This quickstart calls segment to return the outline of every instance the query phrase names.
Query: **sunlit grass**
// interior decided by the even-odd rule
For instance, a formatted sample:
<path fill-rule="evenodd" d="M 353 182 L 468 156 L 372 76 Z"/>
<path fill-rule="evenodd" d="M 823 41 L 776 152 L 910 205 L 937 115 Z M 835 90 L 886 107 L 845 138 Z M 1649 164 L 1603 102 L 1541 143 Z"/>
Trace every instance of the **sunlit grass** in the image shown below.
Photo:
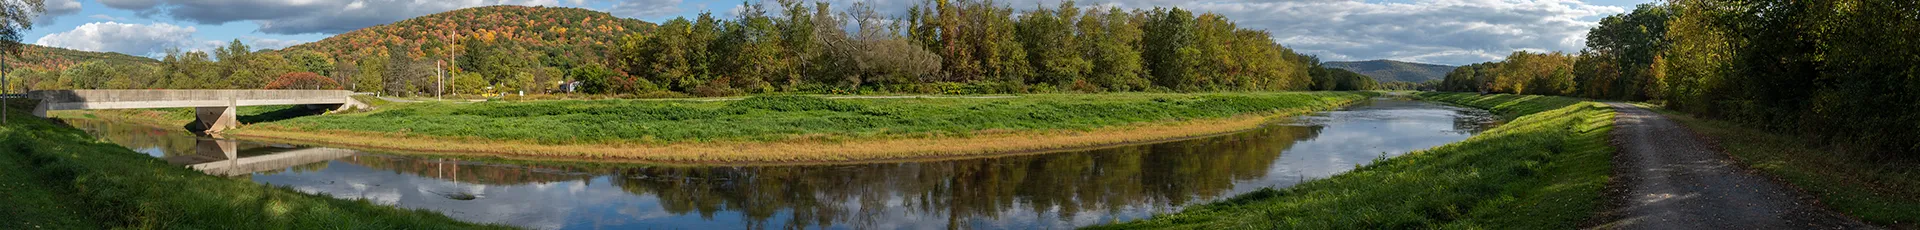
<path fill-rule="evenodd" d="M 0 194 L 0 229 L 94 229 L 117 228 L 150 229 L 289 229 L 312 228 L 347 229 L 471 229 L 504 228 L 500 226 L 481 226 L 460 222 L 433 212 L 401 209 L 360 200 L 344 200 L 255 184 L 249 181 L 210 176 L 108 143 L 99 142 L 82 131 L 36 118 L 24 118 L 25 113 L 11 111 L 9 124 L 0 127 Z"/>
<path fill-rule="evenodd" d="M 1213 94 L 1149 94 L 1031 95 L 1018 98 L 830 99 L 796 96 L 754 97 L 736 101 L 714 102 L 616 100 L 604 101 L 553 101 L 471 104 L 430 104 L 402 106 L 374 113 L 310 117 L 244 128 L 230 135 L 253 139 L 398 151 L 462 155 L 498 155 L 565 159 L 624 160 L 660 163 L 800 163 L 953 158 L 1154 141 L 1217 134 L 1257 127 L 1268 118 L 1334 108 L 1371 96 L 1359 93 L 1217 93 Z M 451 127 L 458 122 L 438 123 L 421 120 L 464 120 L 476 127 Z"/>
<path fill-rule="evenodd" d="M 1604 105 L 1567 98 L 1511 95 L 1481 96 L 1466 94 L 1424 94 L 1424 98 L 1488 109 L 1512 118 L 1510 122 L 1457 143 L 1379 161 L 1350 172 L 1281 189 L 1265 189 L 1215 203 L 1194 206 L 1177 213 L 1159 215 L 1148 219 L 1091 228 L 1100 229 L 1176 228 L 1185 229 L 1402 229 L 1417 228 L 1570 229 L 1593 214 L 1601 204 L 1601 190 L 1608 179 L 1612 149 L 1607 142 L 1614 112 Z"/>
<path fill-rule="evenodd" d="M 446 103 L 421 103 L 387 106 L 376 112 L 299 118 L 244 127 L 240 133 L 249 130 L 315 131 L 357 131 L 403 136 L 450 137 L 532 142 L 541 144 L 672 143 L 724 141 L 849 140 L 901 137 L 965 136 L 985 132 L 1039 130 L 1081 130 L 1147 122 L 1230 117 L 1243 114 L 1336 104 L 1367 96 L 1353 93 L 1218 93 L 1210 94 L 1113 94 L 1031 95 L 1014 98 L 973 99 L 945 98 L 911 99 L 826 99 L 808 96 L 767 96 L 717 102 L 630 100 L 496 102 L 464 104 Z"/>

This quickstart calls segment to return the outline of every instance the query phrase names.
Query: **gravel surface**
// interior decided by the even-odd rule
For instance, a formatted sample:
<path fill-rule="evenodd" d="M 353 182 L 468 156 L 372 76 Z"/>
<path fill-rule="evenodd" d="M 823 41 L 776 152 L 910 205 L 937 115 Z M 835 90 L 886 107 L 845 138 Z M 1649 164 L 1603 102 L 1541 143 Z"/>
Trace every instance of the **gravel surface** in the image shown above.
<path fill-rule="evenodd" d="M 1598 217 L 1597 228 L 1620 229 L 1869 229 L 1874 227 L 1825 209 L 1806 194 L 1750 170 L 1711 147 L 1702 139 L 1675 122 L 1652 111 L 1625 103 L 1607 103 L 1618 112 L 1614 121 L 1613 144 L 1621 151 L 1614 158 L 1614 180 L 1609 184 L 1610 210 Z"/>

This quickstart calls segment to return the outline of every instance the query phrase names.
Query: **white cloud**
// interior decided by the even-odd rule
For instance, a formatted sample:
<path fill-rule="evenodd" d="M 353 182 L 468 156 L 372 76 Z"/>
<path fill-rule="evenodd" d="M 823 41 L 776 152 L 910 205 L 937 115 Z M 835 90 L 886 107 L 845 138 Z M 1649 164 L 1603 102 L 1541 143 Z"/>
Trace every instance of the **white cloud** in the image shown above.
<path fill-rule="evenodd" d="M 1095 6 L 1110 6 L 1131 9 L 1162 7 L 1177 7 L 1198 13 L 1212 12 L 1223 15 L 1245 28 L 1269 31 L 1278 43 L 1292 47 L 1300 52 L 1317 55 L 1327 61 L 1387 59 L 1457 65 L 1497 60 L 1516 50 L 1576 51 L 1583 47 L 1585 32 L 1597 24 L 1593 21 L 1582 19 L 1626 12 L 1620 7 L 1593 5 L 1573 0 L 1414 0 L 1409 3 L 1386 3 L 1349 0 L 1224 0 L 1202 1 L 1172 0 L 1093 0 L 1079 2 L 1083 9 Z M 830 0 L 837 9 L 851 6 L 853 2 L 869 2 L 884 13 L 902 16 L 916 1 Z M 1009 0 L 997 2 L 1024 12 L 1038 6 L 1051 8 L 1057 6 L 1059 0 Z"/>
<path fill-rule="evenodd" d="M 39 45 L 97 52 L 115 52 L 128 54 L 149 56 L 163 52 L 166 48 L 192 45 L 192 36 L 196 29 L 190 26 L 184 27 L 166 23 L 144 24 L 130 24 L 114 22 L 95 22 L 82 25 L 70 31 L 55 33 L 39 38 L 35 43 Z"/>
<path fill-rule="evenodd" d="M 48 24 L 52 24 L 57 17 L 68 15 L 76 14 L 82 9 L 82 5 L 75 0 L 48 0 L 44 2 L 44 12 L 35 19 L 35 23 L 43 25 Z"/>
<path fill-rule="evenodd" d="M 237 21 L 253 21 L 259 23 L 261 32 L 273 34 L 303 34 L 312 33 L 333 34 L 429 14 L 464 8 L 494 5 L 532 5 L 561 6 L 560 0 L 397 0 L 321 1 L 309 0 L 101 0 L 111 7 L 132 10 L 147 15 L 164 14 L 172 19 L 203 24 L 220 24 Z"/>
<path fill-rule="evenodd" d="M 102 20 L 109 21 L 118 21 L 127 20 L 124 18 L 116 17 L 108 15 L 102 14 L 95 14 L 88 17 L 90 18 Z"/>
<path fill-rule="evenodd" d="M 1194 11 L 1219 13 L 1235 20 L 1243 27 L 1269 30 L 1279 42 L 1307 53 L 1323 55 L 1323 60 L 1393 59 L 1458 65 L 1498 59 L 1515 50 L 1545 50 L 1574 51 L 1584 46 L 1584 35 L 1595 23 L 1580 18 L 1624 12 L 1622 8 L 1590 5 L 1576 1 L 1562 0 L 1431 0 L 1404 4 L 1396 3 L 1367 3 L 1351 1 L 1311 1 L 1252 3 L 1187 3 Z"/>
<path fill-rule="evenodd" d="M 1515 50 L 1576 51 L 1583 47 L 1585 32 L 1595 24 L 1593 17 L 1626 12 L 1618 7 L 1593 5 L 1573 0 L 1415 0 L 1405 3 L 1386 3 L 1349 0 L 1301 0 L 1297 1 L 1241 0 L 1188 1 L 1182 0 L 1089 0 L 1081 3 L 1083 7 L 1108 6 L 1127 8 L 1178 7 L 1199 13 L 1212 12 L 1226 16 L 1245 28 L 1270 31 L 1276 41 L 1304 53 L 1319 55 L 1324 60 L 1352 60 L 1389 59 L 1457 65 L 1496 60 Z M 110 7 L 145 12 L 161 12 L 172 19 L 196 23 L 215 24 L 238 21 L 254 21 L 260 25 L 260 32 L 274 34 L 338 33 L 423 15 L 468 7 L 505 4 L 526 5 L 579 5 L 590 2 L 611 1 L 612 7 L 604 9 L 618 16 L 634 18 L 658 18 L 704 10 L 715 10 L 718 17 L 733 17 L 740 6 L 728 2 L 719 9 L 709 9 L 701 3 L 691 9 L 679 7 L 683 0 L 368 0 L 99 0 Z M 893 0 L 827 0 L 843 10 L 854 2 L 868 2 L 883 13 L 900 16 L 919 1 Z M 1005 0 L 997 3 L 1028 11 L 1036 6 L 1053 7 L 1058 0 Z"/>
<path fill-rule="evenodd" d="M 262 49 L 280 49 L 305 43 L 307 41 L 274 39 L 270 38 L 248 37 L 241 37 L 249 47 L 257 50 Z"/>
<path fill-rule="evenodd" d="M 156 0 L 97 0 L 102 4 L 112 8 L 132 10 L 144 10 L 153 8 L 160 3 Z"/>
<path fill-rule="evenodd" d="M 680 0 L 621 0 L 616 2 L 609 11 L 616 16 L 632 18 L 653 18 L 666 16 L 681 13 L 681 9 L 677 7 L 682 1 Z"/>

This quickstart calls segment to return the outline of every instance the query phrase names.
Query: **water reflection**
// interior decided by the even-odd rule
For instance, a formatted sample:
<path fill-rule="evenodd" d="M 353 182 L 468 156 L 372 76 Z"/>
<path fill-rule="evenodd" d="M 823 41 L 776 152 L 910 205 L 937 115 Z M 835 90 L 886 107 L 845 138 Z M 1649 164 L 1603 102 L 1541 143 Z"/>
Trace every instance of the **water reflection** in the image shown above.
<path fill-rule="evenodd" d="M 257 162 L 246 159 L 296 159 L 316 162 L 238 176 L 261 183 L 288 186 L 301 191 L 437 211 L 468 221 L 502 223 L 542 229 L 652 228 L 858 228 L 901 229 L 976 228 L 1062 228 L 1138 218 L 1265 187 L 1287 187 L 1306 179 L 1330 176 L 1378 158 L 1457 141 L 1483 129 L 1490 118 L 1485 112 L 1410 101 L 1379 100 L 1349 109 L 1321 113 L 1246 132 L 1211 138 L 1056 154 L 932 162 L 808 166 L 734 167 L 686 167 L 473 161 L 355 152 L 333 155 L 329 148 L 290 148 L 235 142 L 232 153 L 197 146 L 210 140 L 178 132 L 155 132 L 100 123 L 74 122 L 106 139 L 165 159 L 222 157 L 212 161 L 179 161 L 183 165 Z"/>

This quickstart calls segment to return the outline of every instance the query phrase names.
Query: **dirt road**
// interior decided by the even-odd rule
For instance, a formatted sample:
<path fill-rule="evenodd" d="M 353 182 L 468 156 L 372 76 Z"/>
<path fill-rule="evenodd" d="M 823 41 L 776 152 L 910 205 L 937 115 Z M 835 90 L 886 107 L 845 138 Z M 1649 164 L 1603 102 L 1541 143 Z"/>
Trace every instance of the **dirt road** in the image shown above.
<path fill-rule="evenodd" d="M 1613 132 L 1614 144 L 1621 151 L 1615 157 L 1614 181 L 1608 188 L 1613 200 L 1612 209 L 1602 217 L 1599 228 L 1638 229 L 1860 229 L 1873 227 L 1824 209 L 1814 203 L 1810 196 L 1755 173 L 1713 149 L 1703 140 L 1675 122 L 1655 112 L 1626 103 L 1608 103 L 1618 111 Z"/>

